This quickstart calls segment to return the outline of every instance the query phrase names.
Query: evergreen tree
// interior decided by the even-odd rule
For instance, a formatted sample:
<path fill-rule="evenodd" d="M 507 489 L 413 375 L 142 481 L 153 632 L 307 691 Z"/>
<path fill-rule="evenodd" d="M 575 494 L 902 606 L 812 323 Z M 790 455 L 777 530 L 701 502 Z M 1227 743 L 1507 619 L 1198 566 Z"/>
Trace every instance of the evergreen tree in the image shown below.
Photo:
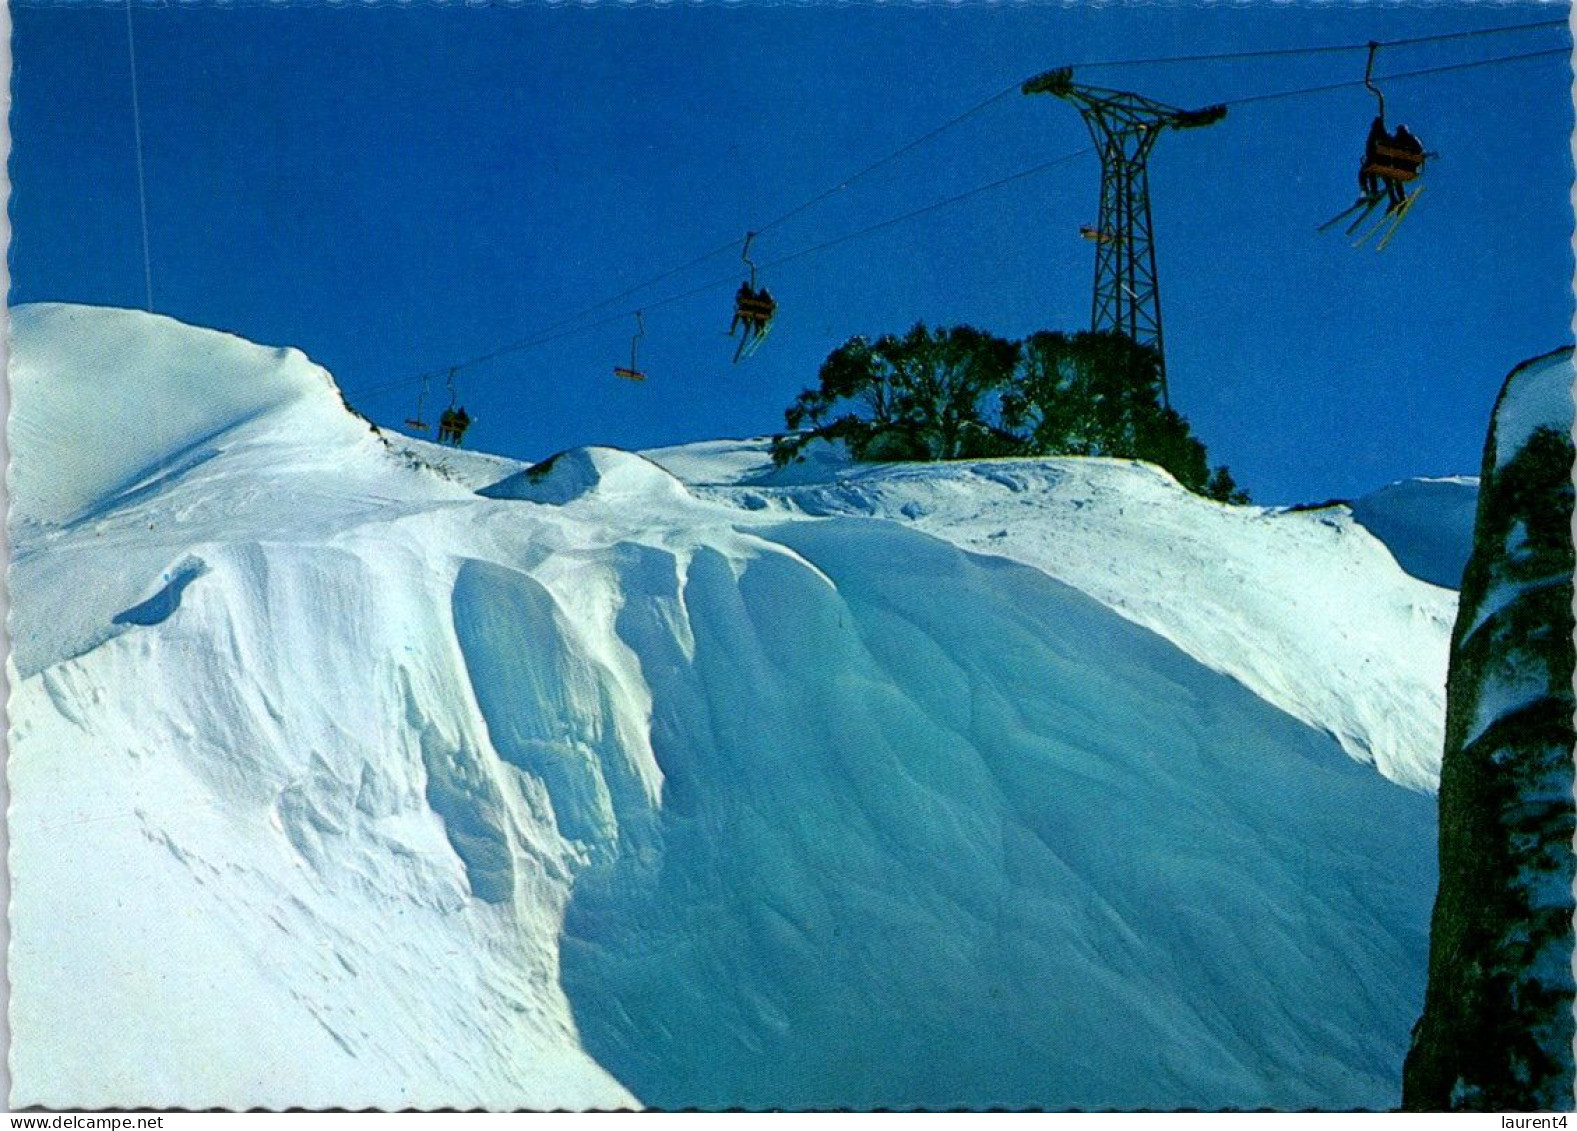
<path fill-rule="evenodd" d="M 915 461 L 1022 455 L 1081 455 L 1139 459 L 1160 465 L 1191 491 L 1236 504 L 1249 501 L 1224 465 L 1210 469 L 1206 450 L 1180 414 L 1162 404 L 1159 353 L 1118 333 L 1041 331 L 1020 345 L 968 326 L 932 331 L 919 323 L 903 337 L 851 338 L 829 356 L 819 372 L 819 386 L 802 392 L 784 415 L 791 434 L 775 437 L 771 454 L 779 467 L 795 459 L 812 439 L 843 440 L 856 460 Z"/>
<path fill-rule="evenodd" d="M 1025 454 L 1103 456 L 1144 460 L 1163 467 L 1188 489 L 1226 502 L 1248 502 L 1225 466 L 1210 469 L 1205 448 L 1179 413 L 1161 404 L 1161 361 L 1157 351 L 1118 333 L 1042 331 L 1031 336 L 1022 346 L 1018 383 L 1002 399 L 1003 424 L 1023 439 Z"/>
<path fill-rule="evenodd" d="M 818 388 L 803 391 L 784 415 L 788 427 L 799 434 L 775 438 L 772 455 L 779 466 L 790 461 L 814 438 L 845 441 L 856 459 L 879 461 L 934 460 L 1013 454 L 1016 442 L 991 420 L 1000 392 L 1012 377 L 1018 352 L 1017 345 L 968 326 L 932 331 L 918 323 L 904 336 L 885 335 L 873 343 L 863 337 L 851 338 L 830 355 L 820 370 Z"/>

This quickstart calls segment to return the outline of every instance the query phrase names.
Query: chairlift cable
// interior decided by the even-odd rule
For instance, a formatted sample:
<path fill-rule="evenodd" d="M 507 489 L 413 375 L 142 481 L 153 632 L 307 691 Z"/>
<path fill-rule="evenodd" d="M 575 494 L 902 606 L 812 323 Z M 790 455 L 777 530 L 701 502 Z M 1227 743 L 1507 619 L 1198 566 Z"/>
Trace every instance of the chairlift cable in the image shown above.
<path fill-rule="evenodd" d="M 988 108 L 1019 89 L 1019 83 L 1015 82 L 917 138 L 909 142 L 876 161 L 843 178 L 839 182 L 779 216 L 757 226 L 753 231 L 758 235 L 777 227 L 819 203 L 845 190 L 854 183 Z"/>
<path fill-rule="evenodd" d="M 130 68 L 131 92 L 141 228 L 146 310 L 151 313 L 153 309 L 153 299 L 151 277 L 151 261 L 142 133 L 140 122 L 140 107 L 132 12 L 132 0 L 126 0 L 127 42 Z"/>
<path fill-rule="evenodd" d="M 774 268 L 929 213 L 953 206 L 973 197 L 1044 172 L 1073 160 L 1097 152 L 1091 145 L 966 191 L 962 193 L 871 225 L 813 246 L 789 254 L 767 263 L 764 268 Z"/>
<path fill-rule="evenodd" d="M 843 190 L 856 181 L 954 127 L 1009 95 L 1018 92 L 1022 83 L 1017 81 L 916 139 L 843 179 L 838 183 L 779 216 L 757 226 L 754 230 L 757 235 L 769 230 Z M 1222 61 L 1355 51 L 1366 49 L 1371 41 L 1359 43 L 1114 60 L 1107 60 L 1072 64 L 1077 69 Z M 1398 47 L 1471 38 L 1489 35 L 1568 26 L 1562 18 L 1524 24 L 1379 41 L 1381 47 Z"/>
<path fill-rule="evenodd" d="M 1566 19 L 1551 19 L 1531 23 L 1396 39 L 1310 46 L 1114 60 L 1106 60 L 1071 64 L 1076 69 L 1195 63 L 1338 53 L 1364 50 L 1373 42 L 1384 48 L 1404 47 L 1466 39 L 1501 34 L 1568 26 Z"/>
<path fill-rule="evenodd" d="M 540 328 L 528 337 L 494 351 L 468 359 L 460 367 L 467 368 L 492 360 L 498 356 L 528 347 L 538 336 L 555 332 L 639 292 L 687 271 L 745 242 L 736 237 L 688 261 L 636 284 L 556 322 Z M 1015 83 L 880 159 L 841 179 L 839 183 L 754 228 L 752 234 L 757 235 L 777 227 L 826 199 L 846 189 L 852 184 L 987 108 L 1018 89 Z"/>
<path fill-rule="evenodd" d="M 633 285 L 620 292 L 559 321 L 540 328 L 531 335 L 517 343 L 512 343 L 492 352 L 472 358 L 459 364 L 463 368 L 468 368 L 521 348 L 537 336 L 558 330 L 639 292 L 691 269 L 738 245 L 742 241 L 733 239 L 691 260 L 644 281 Z"/>
<path fill-rule="evenodd" d="M 1519 62 L 1557 56 L 1570 57 L 1571 47 L 1560 47 L 1533 52 L 1444 65 L 1381 76 L 1380 81 L 1390 83 L 1487 66 Z M 1316 86 L 1224 100 L 1221 104 L 1230 107 L 1364 86 L 1366 79 L 1356 79 Z"/>
<path fill-rule="evenodd" d="M 1044 172 L 1078 158 L 1096 153 L 1092 146 L 1085 147 L 947 198 L 785 255 L 761 265 L 761 270 L 772 269 L 938 210 L 953 206 L 971 198 Z M 635 311 L 622 311 L 589 323 L 542 334 L 518 345 L 517 349 L 533 348 L 575 336 L 625 320 Z M 731 274 L 646 303 L 642 310 L 658 308 L 681 302 L 732 284 L 738 275 Z M 412 383 L 410 378 L 357 391 L 357 395 L 368 395 Z"/>
<path fill-rule="evenodd" d="M 634 311 L 621 311 L 593 322 L 576 325 L 581 319 L 636 292 L 696 266 L 746 241 L 736 238 L 692 260 L 511 343 L 452 365 L 430 370 L 429 374 L 470 368 L 509 354 L 543 345 L 627 319 Z M 762 264 L 762 270 L 774 268 L 914 218 L 961 203 L 972 197 L 1034 175 L 1094 151 L 1089 146 L 964 192 Z M 857 173 L 835 187 L 753 230 L 757 235 L 837 192 L 840 188 L 935 136 L 1019 88 L 1017 83 Z M 1388 83 L 1478 68 L 1570 55 L 1569 46 L 1443 65 L 1381 76 Z M 1363 78 L 1225 100 L 1220 104 L 1230 107 L 1311 95 L 1366 85 Z M 1515 26 L 1379 42 L 1382 48 L 1566 25 L 1562 19 Z M 729 275 L 644 304 L 643 309 L 659 308 L 729 285 L 737 276 Z M 1111 66 L 1251 57 L 1267 52 L 1241 52 L 1207 56 L 1174 57 L 1082 64 L 1086 68 L 1099 65 Z M 353 395 L 366 396 L 422 381 L 426 373 L 356 390 Z M 1284 54 L 1367 49 L 1371 40 L 1361 44 L 1285 49 Z"/>
<path fill-rule="evenodd" d="M 1094 147 L 1087 146 L 1080 149 L 942 200 L 782 256 L 761 265 L 761 270 L 772 269 L 921 216 L 961 203 L 970 198 L 1047 171 L 1077 158 L 1095 153 Z M 589 323 L 540 333 L 496 353 L 533 348 L 606 326 L 630 317 L 633 311 L 621 311 Z M 650 301 L 643 306 L 642 310 L 665 307 L 716 290 L 733 282 L 737 275 L 719 277 L 681 292 Z M 364 396 L 411 384 L 422 377 L 401 379 L 355 391 L 356 395 Z M 475 362 L 462 363 L 461 368 Z"/>

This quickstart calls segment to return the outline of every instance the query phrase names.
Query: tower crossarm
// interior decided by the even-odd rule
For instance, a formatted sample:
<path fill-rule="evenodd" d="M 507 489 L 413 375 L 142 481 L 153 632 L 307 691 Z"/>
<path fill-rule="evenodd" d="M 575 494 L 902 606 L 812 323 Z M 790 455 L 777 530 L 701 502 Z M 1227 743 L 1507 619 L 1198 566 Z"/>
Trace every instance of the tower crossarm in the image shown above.
<path fill-rule="evenodd" d="M 1076 84 L 1072 81 L 1072 68 L 1066 67 L 1052 70 L 1027 80 L 1020 87 L 1024 94 L 1050 93 L 1072 102 L 1085 112 L 1093 112 L 1109 119 L 1119 120 L 1128 128 L 1167 127 L 1182 129 L 1206 126 L 1221 120 L 1227 114 L 1225 105 L 1215 105 L 1195 110 L 1179 109 L 1141 95 Z"/>
<path fill-rule="evenodd" d="M 1116 331 L 1156 351 L 1163 403 L 1169 404 L 1162 333 L 1160 292 L 1153 241 L 1147 167 L 1149 153 L 1164 128 L 1185 129 L 1210 125 L 1225 117 L 1226 106 L 1218 105 L 1195 110 L 1180 109 L 1137 94 L 1074 84 L 1071 68 L 1064 67 L 1043 73 L 1022 83 L 1023 94 L 1053 94 L 1077 106 L 1101 157 L 1102 173 L 1099 220 L 1093 231 L 1096 250 L 1091 326 L 1095 331 Z"/>

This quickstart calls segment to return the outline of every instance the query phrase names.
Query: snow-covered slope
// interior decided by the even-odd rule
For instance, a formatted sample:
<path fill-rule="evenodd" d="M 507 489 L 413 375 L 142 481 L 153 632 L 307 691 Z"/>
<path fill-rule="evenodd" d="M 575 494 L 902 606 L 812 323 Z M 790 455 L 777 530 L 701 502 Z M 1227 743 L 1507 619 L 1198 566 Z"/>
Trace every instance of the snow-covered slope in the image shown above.
<path fill-rule="evenodd" d="M 1127 460 L 1069 459 L 967 461 L 948 465 L 841 465 L 823 444 L 811 448 L 811 466 L 773 470 L 764 440 L 651 451 L 646 455 L 690 481 L 697 493 L 752 509 L 814 515 L 861 515 L 905 523 L 970 550 L 1017 560 L 1057 578 L 1173 642 L 1199 662 L 1231 676 L 1289 714 L 1331 734 L 1357 759 L 1375 762 L 1386 776 L 1415 788 L 1435 788 L 1443 729 L 1446 642 L 1455 611 L 1455 594 L 1409 582 L 1388 549 L 1342 506 L 1293 512 L 1221 505 L 1187 492 L 1161 469 Z"/>
<path fill-rule="evenodd" d="M 558 986 L 555 934 L 579 851 L 531 815 L 543 791 L 514 777 L 490 749 L 454 638 L 454 557 L 433 544 L 432 520 L 471 494 L 405 465 L 343 408 L 324 374 L 301 357 L 138 314 L 49 305 L 14 311 L 12 639 L 11 798 L 13 1106 L 407 1105 L 619 1105 L 630 1095 L 579 1050 L 569 1006 Z M 467 861 L 494 860 L 492 890 L 468 873 Z"/>
<path fill-rule="evenodd" d="M 849 1106 L 1390 1106 L 1419 1001 L 1434 839 L 1429 659 L 1443 654 L 1450 595 L 1408 577 L 1352 523 L 1198 503 L 1145 466 L 1073 461 L 840 473 L 819 485 L 689 488 L 662 469 L 676 454 L 573 451 L 538 469 L 376 434 L 344 410 L 330 381 L 305 359 L 145 315 L 52 305 L 15 311 L 11 790 L 13 1102 L 65 1105 Z M 715 469 L 728 444 L 677 457 Z"/>
<path fill-rule="evenodd" d="M 1408 479 L 1391 484 L 1354 501 L 1350 507 L 1355 518 L 1386 544 L 1402 567 L 1418 578 L 1453 590 L 1460 587 L 1463 570 L 1472 551 L 1474 518 L 1477 507 L 1479 480 L 1475 477 L 1458 477 Z"/>

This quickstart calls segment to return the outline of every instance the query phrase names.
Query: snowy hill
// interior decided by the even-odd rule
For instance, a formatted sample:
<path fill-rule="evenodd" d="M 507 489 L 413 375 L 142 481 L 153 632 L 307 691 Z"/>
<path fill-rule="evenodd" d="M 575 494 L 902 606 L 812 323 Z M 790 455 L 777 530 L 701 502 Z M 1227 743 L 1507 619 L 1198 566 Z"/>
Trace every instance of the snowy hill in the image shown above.
<path fill-rule="evenodd" d="M 1355 501 L 1350 508 L 1355 518 L 1386 544 L 1403 568 L 1418 578 L 1453 590 L 1460 587 L 1462 575 L 1472 549 L 1474 519 L 1477 507 L 1479 480 L 1475 477 L 1459 477 L 1410 479 L 1388 485 Z"/>
<path fill-rule="evenodd" d="M 806 464 L 773 470 L 766 440 L 711 443 L 645 453 L 691 484 L 696 493 L 752 510 L 804 515 L 856 515 L 901 522 L 970 550 L 1019 561 L 1073 586 L 1125 617 L 1162 635 L 1204 665 L 1231 676 L 1289 714 L 1336 737 L 1349 753 L 1403 784 L 1432 790 L 1437 781 L 1444 712 L 1445 640 L 1455 614 L 1455 594 L 1408 583 L 1385 546 L 1343 506 L 1294 512 L 1225 506 L 1184 491 L 1166 472 L 1147 464 L 1105 459 L 988 460 L 941 465 L 851 466 L 825 445 L 813 447 Z M 1423 648 L 1394 646 L 1416 635 L 1433 641 Z"/>
<path fill-rule="evenodd" d="M 345 410 L 328 376 L 303 357 L 137 313 L 42 305 L 14 312 L 11 789 L 13 1104 L 605 1106 L 1391 1106 L 1423 989 L 1443 666 L 1454 595 L 1412 578 L 1349 516 L 1225 507 L 1192 498 L 1152 468 L 1106 461 L 1017 461 L 922 468 L 805 467 L 775 477 L 727 442 L 648 455 L 585 448 L 535 468 L 376 433 Z"/>

